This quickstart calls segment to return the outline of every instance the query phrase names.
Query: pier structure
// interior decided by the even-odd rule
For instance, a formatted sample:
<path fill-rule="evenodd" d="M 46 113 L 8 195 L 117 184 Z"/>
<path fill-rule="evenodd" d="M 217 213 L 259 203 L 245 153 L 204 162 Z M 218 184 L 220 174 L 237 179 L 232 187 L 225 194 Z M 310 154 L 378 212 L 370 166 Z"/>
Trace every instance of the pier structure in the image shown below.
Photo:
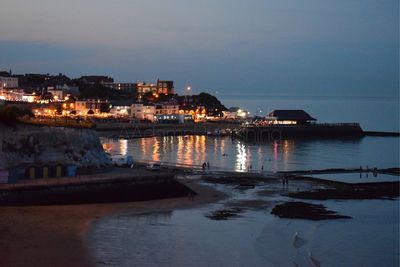
<path fill-rule="evenodd" d="M 283 139 L 304 138 L 357 138 L 362 137 L 365 135 L 361 127 L 358 123 L 336 123 L 332 124 L 324 123 L 313 123 L 309 124 L 284 125 L 274 124 L 264 126 L 248 125 L 243 126 L 236 132 L 236 136 L 240 139 L 247 141 L 263 142 L 268 141 L 278 141 Z"/>

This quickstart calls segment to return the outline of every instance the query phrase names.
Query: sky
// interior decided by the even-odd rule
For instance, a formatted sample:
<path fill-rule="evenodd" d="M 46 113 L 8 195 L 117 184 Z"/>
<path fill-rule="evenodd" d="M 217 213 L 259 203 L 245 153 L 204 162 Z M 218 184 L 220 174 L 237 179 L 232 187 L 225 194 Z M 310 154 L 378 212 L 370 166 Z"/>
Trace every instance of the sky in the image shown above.
<path fill-rule="evenodd" d="M 181 0 L 34 0 L 0 0 L 0 69 L 5 70 L 13 69 L 13 73 L 64 73 L 71 78 L 83 75 L 111 75 L 117 82 L 154 81 L 158 78 L 174 80 L 178 93 L 190 84 L 195 92 L 204 91 L 214 93 L 240 95 L 338 95 L 399 97 L 399 0 L 338 0 L 332 1 L 310 0 L 203 0 L 199 1 Z"/>

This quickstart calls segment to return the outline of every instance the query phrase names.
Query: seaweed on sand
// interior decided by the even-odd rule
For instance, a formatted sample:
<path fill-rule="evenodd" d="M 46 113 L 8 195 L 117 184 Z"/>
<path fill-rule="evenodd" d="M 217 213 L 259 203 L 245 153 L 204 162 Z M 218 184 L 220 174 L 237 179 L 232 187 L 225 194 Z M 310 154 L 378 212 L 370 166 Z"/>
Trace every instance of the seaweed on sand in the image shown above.
<path fill-rule="evenodd" d="M 241 216 L 239 214 L 243 212 L 243 209 L 239 208 L 232 208 L 230 209 L 226 209 L 214 211 L 207 214 L 205 216 L 210 219 L 215 220 L 226 220 L 233 217 L 237 217 Z"/>

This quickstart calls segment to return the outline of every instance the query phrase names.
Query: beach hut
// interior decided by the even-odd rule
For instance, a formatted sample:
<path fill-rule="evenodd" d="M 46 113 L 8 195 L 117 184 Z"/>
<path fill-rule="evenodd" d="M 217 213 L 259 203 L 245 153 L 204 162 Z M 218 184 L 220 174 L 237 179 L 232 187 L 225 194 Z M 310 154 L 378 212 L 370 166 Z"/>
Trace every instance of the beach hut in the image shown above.
<path fill-rule="evenodd" d="M 15 183 L 19 180 L 21 180 L 28 179 L 29 171 L 30 166 L 31 168 L 31 164 L 21 164 L 17 166 L 8 170 L 8 183 Z M 35 173 L 34 171 L 33 173 Z"/>
<path fill-rule="evenodd" d="M 63 164 L 59 163 L 53 164 L 44 164 L 40 165 L 29 163 L 27 164 L 21 164 L 13 168 L 6 170 L 0 170 L 0 183 L 16 183 L 21 180 L 47 178 L 67 176 L 70 177 L 75 177 L 77 173 L 77 166 L 72 164 Z"/>
<path fill-rule="evenodd" d="M 60 177 L 64 176 L 64 174 L 65 172 L 62 164 L 57 164 L 55 167 L 55 176 L 53 177 Z"/>
<path fill-rule="evenodd" d="M 66 168 L 66 175 L 69 177 L 75 177 L 76 175 L 77 168 L 76 165 L 67 165 Z"/>
<path fill-rule="evenodd" d="M 43 165 L 41 168 L 42 178 L 47 178 L 51 177 L 50 171 L 50 167 L 47 165 Z"/>
<path fill-rule="evenodd" d="M 35 166 L 33 165 L 28 166 L 25 170 L 25 177 L 29 179 L 33 179 L 37 178 L 37 170 Z"/>

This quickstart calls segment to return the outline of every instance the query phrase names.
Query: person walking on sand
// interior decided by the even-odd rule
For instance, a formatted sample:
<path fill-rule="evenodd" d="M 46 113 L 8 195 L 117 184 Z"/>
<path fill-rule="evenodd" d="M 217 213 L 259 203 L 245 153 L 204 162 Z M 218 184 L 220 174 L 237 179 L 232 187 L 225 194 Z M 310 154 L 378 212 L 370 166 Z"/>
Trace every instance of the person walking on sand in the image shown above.
<path fill-rule="evenodd" d="M 210 164 L 211 163 L 207 162 L 207 168 L 210 169 Z"/>

